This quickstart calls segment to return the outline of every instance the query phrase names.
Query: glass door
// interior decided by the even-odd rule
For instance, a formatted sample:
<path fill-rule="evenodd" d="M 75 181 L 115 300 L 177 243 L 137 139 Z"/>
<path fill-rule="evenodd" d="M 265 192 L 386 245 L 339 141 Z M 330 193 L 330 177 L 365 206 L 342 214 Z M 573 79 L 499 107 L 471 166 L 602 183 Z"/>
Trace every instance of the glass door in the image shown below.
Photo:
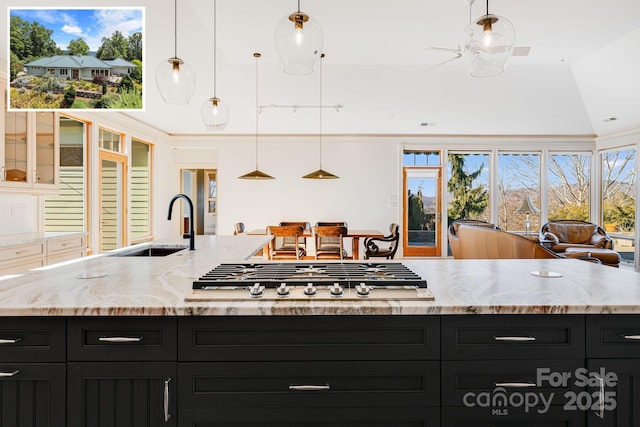
<path fill-rule="evenodd" d="M 440 256 L 441 252 L 441 168 L 404 168 L 404 196 L 403 205 L 404 215 L 403 250 L 404 256 Z"/>
<path fill-rule="evenodd" d="M 114 153 L 100 151 L 100 169 L 99 174 L 100 186 L 100 206 L 99 210 L 100 214 L 100 244 L 99 251 L 103 252 L 126 246 L 127 242 L 126 223 L 124 219 L 126 218 L 126 193 L 127 171 L 126 164 L 127 160 L 126 156 Z"/>

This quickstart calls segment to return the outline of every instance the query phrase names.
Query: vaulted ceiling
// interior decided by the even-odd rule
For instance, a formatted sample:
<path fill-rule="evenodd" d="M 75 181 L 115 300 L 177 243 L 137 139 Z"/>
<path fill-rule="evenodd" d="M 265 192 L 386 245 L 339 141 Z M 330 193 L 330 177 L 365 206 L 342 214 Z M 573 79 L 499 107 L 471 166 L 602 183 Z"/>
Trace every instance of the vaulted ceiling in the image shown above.
<path fill-rule="evenodd" d="M 323 109 L 322 133 L 331 134 L 421 134 L 604 135 L 640 127 L 640 18 L 639 0 L 490 0 L 489 12 L 509 18 L 516 28 L 516 45 L 532 48 L 528 56 L 513 57 L 506 71 L 495 78 L 472 78 L 467 72 L 461 59 L 437 66 L 453 56 L 450 52 L 430 50 L 429 46 L 456 48 L 470 17 L 476 18 L 485 13 L 486 1 L 444 0 L 301 0 L 301 10 L 318 20 L 324 31 L 323 106 L 343 105 L 339 110 Z M 231 107 L 231 118 L 225 134 L 251 134 L 256 130 L 255 65 L 252 52 L 261 52 L 259 83 L 259 105 L 319 105 L 319 75 L 292 76 L 283 72 L 274 47 L 274 29 L 280 19 L 297 9 L 297 0 L 217 0 L 218 95 Z M 213 95 L 213 0 L 178 0 L 178 55 L 197 70 L 198 79 L 195 96 L 187 107 L 163 104 L 153 82 L 155 65 L 173 55 L 173 0 L 138 0 L 135 5 L 145 7 L 145 111 L 127 114 L 171 134 L 208 134 L 200 118 L 200 104 Z M 263 108 L 259 116 L 259 132 L 279 134 L 315 134 L 320 130 L 319 108 Z M 65 2 L 65 6 L 105 6 L 96 0 L 74 0 Z M 129 0 L 111 0 L 113 6 L 135 6 Z M 50 7 L 50 1 L 36 0 L 29 5 Z M 0 40 L 0 53 L 7 58 L 5 39 Z"/>

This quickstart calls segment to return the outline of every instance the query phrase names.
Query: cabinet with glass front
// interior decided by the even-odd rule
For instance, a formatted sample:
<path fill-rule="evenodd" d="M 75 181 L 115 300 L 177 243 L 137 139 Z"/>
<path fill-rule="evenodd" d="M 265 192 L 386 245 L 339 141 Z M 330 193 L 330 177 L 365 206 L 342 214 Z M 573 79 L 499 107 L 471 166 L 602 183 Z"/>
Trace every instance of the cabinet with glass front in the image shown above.
<path fill-rule="evenodd" d="M 39 112 L 5 111 L 3 118 L 4 131 L 0 143 L 0 152 L 3 156 L 0 160 L 0 186 L 9 191 L 26 192 L 40 194 L 58 191 L 59 150 L 58 123 L 58 113 L 52 112 Z"/>

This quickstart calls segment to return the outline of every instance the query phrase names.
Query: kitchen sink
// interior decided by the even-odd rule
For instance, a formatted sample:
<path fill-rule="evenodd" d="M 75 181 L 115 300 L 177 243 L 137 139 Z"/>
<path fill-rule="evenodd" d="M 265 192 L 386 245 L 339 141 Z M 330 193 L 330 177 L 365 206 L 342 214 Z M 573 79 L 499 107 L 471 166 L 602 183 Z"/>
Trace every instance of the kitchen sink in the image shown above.
<path fill-rule="evenodd" d="M 183 250 L 188 248 L 185 246 L 147 246 L 146 247 L 130 249 L 122 252 L 115 253 L 110 256 L 129 257 L 127 256 L 146 257 L 161 257 L 169 255 Z"/>

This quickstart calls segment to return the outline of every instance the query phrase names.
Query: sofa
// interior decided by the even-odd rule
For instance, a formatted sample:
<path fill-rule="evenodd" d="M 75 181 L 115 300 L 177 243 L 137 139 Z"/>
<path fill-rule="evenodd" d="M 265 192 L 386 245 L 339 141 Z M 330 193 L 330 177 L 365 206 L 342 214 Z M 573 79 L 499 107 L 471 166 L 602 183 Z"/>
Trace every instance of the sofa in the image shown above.
<path fill-rule="evenodd" d="M 460 244 L 458 236 L 458 230 L 461 225 L 469 225 L 488 228 L 489 229 L 496 229 L 498 228 L 495 224 L 486 222 L 481 220 L 471 219 L 460 219 L 451 223 L 448 229 L 448 235 L 449 247 L 451 254 L 454 258 L 461 258 L 460 253 L 461 253 Z"/>
<path fill-rule="evenodd" d="M 604 265 L 618 266 L 620 262 L 620 256 L 617 252 L 613 250 L 613 241 L 601 227 L 596 224 L 579 220 L 557 220 L 548 222 L 542 226 L 539 237 L 541 242 L 546 242 L 551 250 L 557 253 L 569 253 L 589 251 L 593 257 L 600 259 Z"/>
<path fill-rule="evenodd" d="M 486 226 L 480 226 L 465 224 L 460 224 L 457 231 L 459 247 L 454 256 L 457 259 L 543 259 L 566 258 L 575 258 L 600 263 L 600 260 L 590 256 L 588 251 L 563 254 L 556 253 L 538 244 L 534 241 L 522 236 Z"/>

